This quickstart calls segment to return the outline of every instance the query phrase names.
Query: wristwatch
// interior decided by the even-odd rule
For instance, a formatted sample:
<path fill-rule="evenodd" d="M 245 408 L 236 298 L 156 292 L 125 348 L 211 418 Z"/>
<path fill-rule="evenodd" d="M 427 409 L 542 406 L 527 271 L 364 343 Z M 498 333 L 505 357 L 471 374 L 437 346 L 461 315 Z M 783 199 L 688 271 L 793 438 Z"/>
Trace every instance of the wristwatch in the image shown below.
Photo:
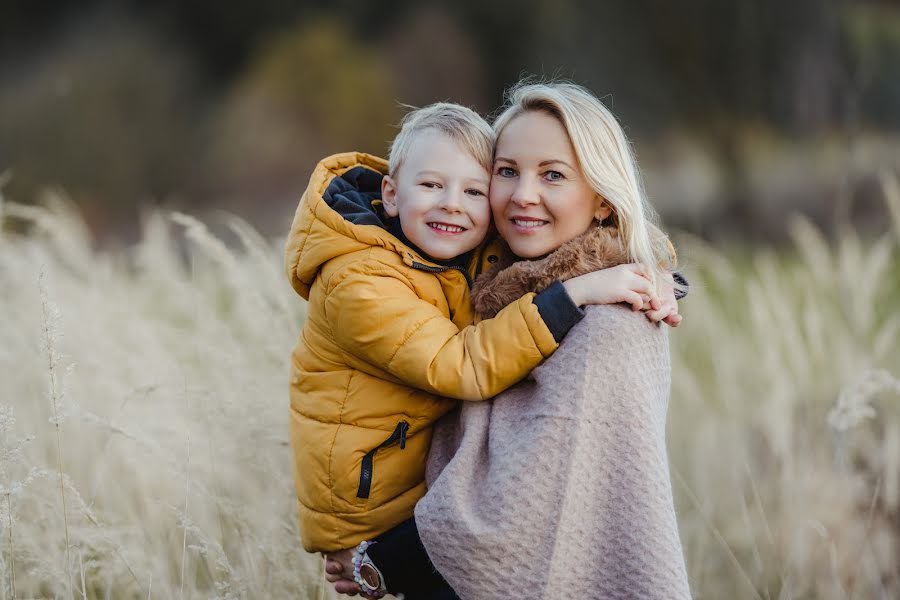
<path fill-rule="evenodd" d="M 354 549 L 352 562 L 354 567 L 354 579 L 364 593 L 378 597 L 385 595 L 387 591 L 383 575 L 368 555 L 366 551 L 369 546 L 374 542 L 363 541 Z"/>
<path fill-rule="evenodd" d="M 370 592 L 387 592 L 386 587 L 384 585 L 384 579 L 380 571 L 372 561 L 370 557 L 366 554 L 364 556 L 359 569 L 362 582 L 358 582 L 365 591 Z"/>

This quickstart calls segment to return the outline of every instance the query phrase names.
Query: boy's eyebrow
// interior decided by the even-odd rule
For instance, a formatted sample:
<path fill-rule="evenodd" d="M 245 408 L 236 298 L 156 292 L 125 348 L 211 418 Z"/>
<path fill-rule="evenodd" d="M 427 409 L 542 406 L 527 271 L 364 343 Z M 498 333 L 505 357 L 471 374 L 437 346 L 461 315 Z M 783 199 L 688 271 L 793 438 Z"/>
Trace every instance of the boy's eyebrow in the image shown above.
<path fill-rule="evenodd" d="M 440 171 L 432 169 L 425 169 L 416 173 L 415 176 L 419 177 L 429 175 L 442 177 L 447 174 Z M 472 177 L 465 179 L 469 182 L 473 182 L 484 183 L 485 185 L 489 185 L 490 177 L 486 174 L 484 178 Z"/>
<path fill-rule="evenodd" d="M 416 173 L 415 176 L 431 175 L 442 176 L 445 174 L 435 169 L 423 169 Z"/>

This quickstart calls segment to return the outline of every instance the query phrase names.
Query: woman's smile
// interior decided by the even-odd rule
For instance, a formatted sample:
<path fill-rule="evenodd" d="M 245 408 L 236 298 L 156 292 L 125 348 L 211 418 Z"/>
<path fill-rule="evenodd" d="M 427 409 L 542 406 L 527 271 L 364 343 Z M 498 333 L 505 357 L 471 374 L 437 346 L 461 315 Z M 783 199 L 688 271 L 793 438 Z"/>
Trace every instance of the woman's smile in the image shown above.
<path fill-rule="evenodd" d="M 518 232 L 524 235 L 528 235 L 537 232 L 539 228 L 543 227 L 549 224 L 549 221 L 532 217 L 526 217 L 512 216 L 510 220 Z"/>

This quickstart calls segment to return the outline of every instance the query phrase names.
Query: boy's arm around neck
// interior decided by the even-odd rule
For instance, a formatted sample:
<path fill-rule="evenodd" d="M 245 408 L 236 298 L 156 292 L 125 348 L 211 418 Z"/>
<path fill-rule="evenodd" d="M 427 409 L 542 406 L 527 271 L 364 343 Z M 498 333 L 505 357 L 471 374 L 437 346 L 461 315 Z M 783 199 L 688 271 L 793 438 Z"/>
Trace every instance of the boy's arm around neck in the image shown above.
<path fill-rule="evenodd" d="M 438 395 L 465 400 L 489 399 L 522 379 L 557 348 L 558 344 L 533 300 L 535 294 L 527 294 L 504 309 L 494 318 L 460 329 L 443 311 L 428 300 L 420 297 L 411 281 L 401 270 L 382 264 L 359 263 L 348 266 L 331 278 L 326 291 L 325 312 L 336 344 L 349 355 L 381 370 L 406 384 Z"/>

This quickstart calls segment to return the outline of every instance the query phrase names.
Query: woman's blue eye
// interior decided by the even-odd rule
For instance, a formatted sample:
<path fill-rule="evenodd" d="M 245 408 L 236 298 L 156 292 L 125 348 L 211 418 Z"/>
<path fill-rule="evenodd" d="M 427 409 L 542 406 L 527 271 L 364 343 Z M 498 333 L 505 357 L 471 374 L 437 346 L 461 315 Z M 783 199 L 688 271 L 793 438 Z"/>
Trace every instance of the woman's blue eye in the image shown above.
<path fill-rule="evenodd" d="M 497 174 L 502 177 L 511 177 L 515 176 L 515 170 L 509 167 L 499 167 L 497 170 Z"/>
<path fill-rule="evenodd" d="M 551 170 L 545 173 L 546 178 L 551 181 L 559 181 L 565 178 L 560 172 Z"/>

